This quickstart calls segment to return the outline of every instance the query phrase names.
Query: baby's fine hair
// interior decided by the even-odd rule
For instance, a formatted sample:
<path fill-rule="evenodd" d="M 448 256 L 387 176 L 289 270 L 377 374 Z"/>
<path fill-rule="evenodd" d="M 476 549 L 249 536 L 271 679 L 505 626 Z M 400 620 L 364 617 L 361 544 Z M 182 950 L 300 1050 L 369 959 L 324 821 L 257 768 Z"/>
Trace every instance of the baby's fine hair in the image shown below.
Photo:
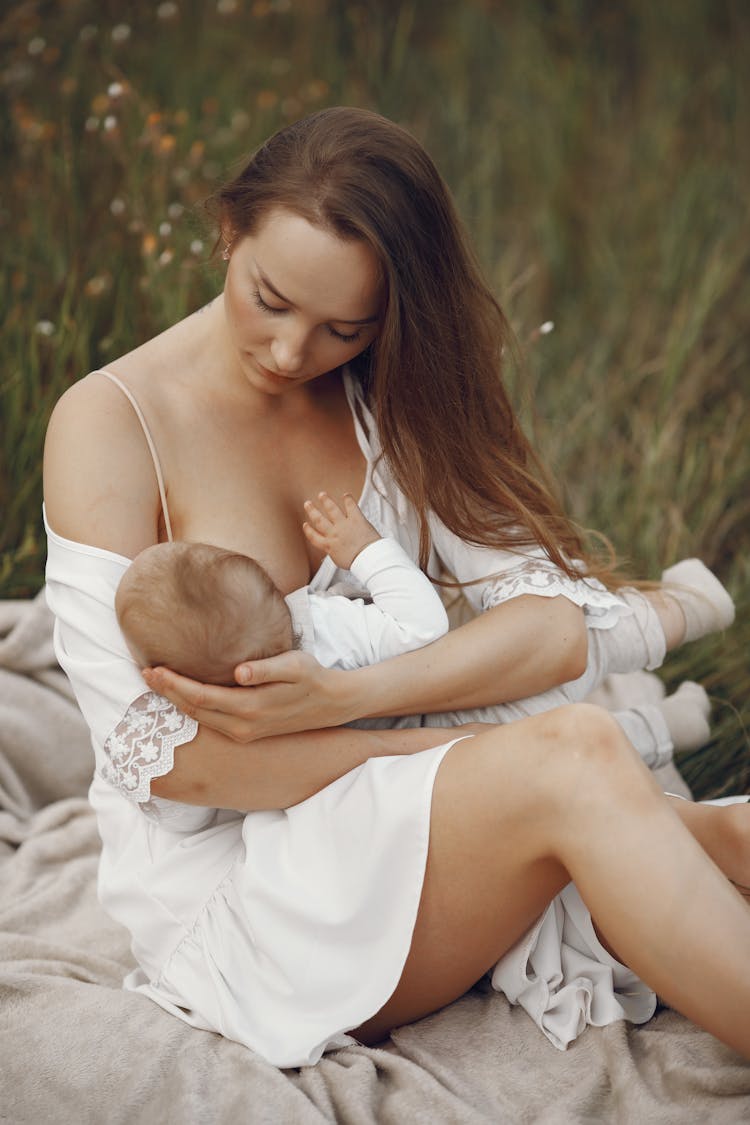
<path fill-rule="evenodd" d="M 295 641 L 290 613 L 284 598 L 262 566 L 247 555 L 201 543 L 176 542 L 153 545 L 140 553 L 127 570 L 116 593 L 115 607 L 121 628 L 136 657 L 146 665 L 164 665 L 184 675 L 208 683 L 234 684 L 233 668 L 240 662 L 272 656 L 294 647 Z"/>

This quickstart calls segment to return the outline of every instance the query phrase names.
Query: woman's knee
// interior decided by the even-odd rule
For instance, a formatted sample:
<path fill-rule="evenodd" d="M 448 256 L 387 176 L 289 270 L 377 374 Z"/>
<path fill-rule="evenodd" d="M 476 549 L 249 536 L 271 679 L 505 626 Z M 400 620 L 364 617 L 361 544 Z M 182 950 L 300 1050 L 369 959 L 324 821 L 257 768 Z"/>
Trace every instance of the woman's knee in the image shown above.
<path fill-rule="evenodd" d="M 629 744 L 611 713 L 596 705 L 585 703 L 569 703 L 539 714 L 506 725 L 493 727 L 482 737 L 500 744 L 512 741 L 528 756 L 562 756 L 557 752 L 573 757 L 604 757 L 621 756 Z"/>
<path fill-rule="evenodd" d="M 632 748 L 612 713 L 601 707 L 587 703 L 571 703 L 548 714 L 552 734 L 571 756 L 589 759 L 610 761 L 632 756 Z"/>
<path fill-rule="evenodd" d="M 637 756 L 611 713 L 591 704 L 577 703 L 563 706 L 542 714 L 491 731 L 478 739 L 494 753 L 501 755 L 505 766 L 519 769 L 533 789 L 566 791 L 577 785 L 584 775 L 589 786 L 601 778 L 602 785 L 621 784 L 623 775 L 638 769 Z"/>
<path fill-rule="evenodd" d="M 640 774 L 647 773 L 611 715 L 602 709 L 586 704 L 571 704 L 531 718 L 524 719 L 457 742 L 445 757 L 439 772 L 433 800 L 433 813 L 444 816 L 445 839 L 467 841 L 467 832 L 491 849 L 501 825 L 504 839 L 513 838 L 516 857 L 532 860 L 556 855 L 561 841 L 578 834 L 592 811 L 610 807 L 627 796 L 644 800 L 648 788 Z"/>
<path fill-rule="evenodd" d="M 559 770 L 574 777 L 582 771 L 590 778 L 601 777 L 604 782 L 609 782 L 615 774 L 620 785 L 624 776 L 643 772 L 643 765 L 623 731 L 612 714 L 603 708 L 591 704 L 579 703 L 560 708 L 550 715 L 550 736 L 556 743 L 555 761 Z"/>

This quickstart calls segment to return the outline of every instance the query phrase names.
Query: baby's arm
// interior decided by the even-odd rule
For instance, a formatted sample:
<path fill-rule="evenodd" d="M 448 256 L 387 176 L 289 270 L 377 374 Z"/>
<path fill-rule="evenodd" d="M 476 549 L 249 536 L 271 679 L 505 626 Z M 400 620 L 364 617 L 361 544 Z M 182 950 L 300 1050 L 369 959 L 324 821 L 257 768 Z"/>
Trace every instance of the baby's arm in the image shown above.
<path fill-rule="evenodd" d="M 304 505 L 309 520 L 303 526 L 308 539 L 319 549 L 325 549 L 339 568 L 348 569 L 371 594 L 373 605 L 365 605 L 361 600 L 331 599 L 329 617 L 338 619 L 334 629 L 340 658 L 350 667 L 362 666 L 421 647 L 443 636 L 448 631 L 448 619 L 440 598 L 424 574 L 394 540 L 381 538 L 376 530 L 366 519 L 351 496 L 345 496 L 343 509 L 325 493 L 320 493 L 317 503 L 309 501 Z"/>

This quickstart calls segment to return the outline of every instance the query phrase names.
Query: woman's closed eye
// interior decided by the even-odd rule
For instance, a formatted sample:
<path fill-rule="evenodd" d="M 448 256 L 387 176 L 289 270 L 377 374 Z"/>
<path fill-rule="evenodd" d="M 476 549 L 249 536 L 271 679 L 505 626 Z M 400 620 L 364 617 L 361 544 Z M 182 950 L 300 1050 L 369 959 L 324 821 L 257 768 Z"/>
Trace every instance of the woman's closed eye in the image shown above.
<path fill-rule="evenodd" d="M 286 308 L 269 305 L 262 297 L 260 291 L 256 288 L 253 292 L 253 299 L 255 304 L 261 311 L 275 315 L 281 315 L 288 311 Z M 361 334 L 361 329 L 349 334 L 344 334 L 337 331 L 329 325 L 326 325 L 326 329 L 331 336 L 344 343 L 351 343 L 357 340 Z"/>

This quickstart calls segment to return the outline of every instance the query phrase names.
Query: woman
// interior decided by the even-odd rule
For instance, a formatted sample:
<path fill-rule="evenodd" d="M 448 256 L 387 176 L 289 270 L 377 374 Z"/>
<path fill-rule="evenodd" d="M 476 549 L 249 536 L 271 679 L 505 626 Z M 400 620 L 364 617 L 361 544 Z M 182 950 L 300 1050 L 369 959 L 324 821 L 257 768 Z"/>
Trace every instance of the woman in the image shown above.
<path fill-rule="evenodd" d="M 596 708 L 573 706 L 469 737 L 434 729 L 356 730 L 338 725 L 357 718 L 474 707 L 530 695 L 579 676 L 586 663 L 586 614 L 604 627 L 618 614 L 616 597 L 586 581 L 568 560 L 584 555 L 576 533 L 547 491 L 497 378 L 506 326 L 461 236 L 448 194 L 426 153 L 404 131 L 372 113 L 332 108 L 277 133 L 217 198 L 228 271 L 223 294 L 210 305 L 67 391 L 51 419 L 45 456 L 49 601 L 57 617 L 56 645 L 91 727 L 98 768 L 90 791 L 103 841 L 99 891 L 106 908 L 129 927 L 140 968 L 126 981 L 187 1021 L 239 1040 L 281 1066 L 309 1063 L 352 1033 L 365 1043 L 456 998 L 507 953 L 573 878 L 554 908 L 571 910 L 594 959 L 610 964 L 616 980 L 634 981 L 615 955 L 674 1006 L 750 1058 L 750 983 L 744 970 L 750 939 L 750 911 L 730 882 L 750 883 L 750 826 L 747 807 L 708 808 L 665 799 L 612 720 Z M 239 682 L 288 681 L 243 689 L 208 688 L 159 669 L 139 673 L 113 618 L 114 591 L 131 558 L 147 545 L 171 538 L 210 541 L 255 556 L 283 591 L 329 587 L 340 575 L 306 543 L 299 523 L 304 499 L 321 491 L 354 494 L 380 533 L 394 535 L 425 565 L 446 564 L 485 613 L 428 648 L 358 672 L 324 672 L 301 653 L 238 669 Z M 173 801 L 222 809 L 193 833 L 168 830 Z M 636 981 L 632 1018 L 646 1019 L 655 1006 L 652 992 Z M 610 996 L 610 1019 L 627 1014 L 627 1001 Z M 686 627 L 676 606 L 675 631 Z"/>

